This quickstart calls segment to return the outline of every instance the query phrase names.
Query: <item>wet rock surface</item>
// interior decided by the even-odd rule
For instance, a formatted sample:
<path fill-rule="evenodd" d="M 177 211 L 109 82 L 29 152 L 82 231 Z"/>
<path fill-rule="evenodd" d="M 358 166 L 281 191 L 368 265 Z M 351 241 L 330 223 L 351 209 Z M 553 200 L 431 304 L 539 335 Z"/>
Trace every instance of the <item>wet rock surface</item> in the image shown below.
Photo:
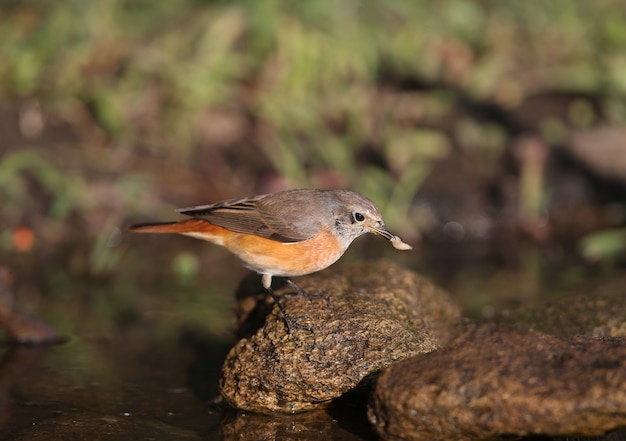
<path fill-rule="evenodd" d="M 23 344 L 49 344 L 62 342 L 63 338 L 56 333 L 49 325 L 37 318 L 32 316 L 19 305 L 12 290 L 12 285 L 14 281 L 14 274 L 7 268 L 0 265 L 0 329 L 6 331 L 8 341 Z"/>
<path fill-rule="evenodd" d="M 370 420 L 383 438 L 394 440 L 488 440 L 504 435 L 595 436 L 626 425 L 626 338 L 577 336 L 572 338 L 559 338 L 538 332 L 494 325 L 485 325 L 468 330 L 449 347 L 399 362 L 386 369 L 379 378 L 372 395 L 368 412 Z"/>
<path fill-rule="evenodd" d="M 551 299 L 542 300 L 532 305 L 525 305 L 511 312 L 507 318 L 508 322 L 522 324 L 535 330 L 562 337 L 585 335 L 597 337 L 626 337 L 626 299 L 623 293 L 623 287 L 626 283 L 626 278 L 619 278 L 618 280 L 600 287 L 590 288 L 588 292 L 584 294 L 576 293 Z"/>
<path fill-rule="evenodd" d="M 357 264 L 297 279 L 298 285 L 308 294 L 319 295 L 312 298 L 285 295 L 291 288 L 279 290 L 283 304 L 290 315 L 314 330 L 297 329 L 289 335 L 277 308 L 273 308 L 262 327 L 255 331 L 252 323 L 256 323 L 267 300 L 263 299 L 258 303 L 248 296 L 240 294 L 240 324 L 250 336 L 242 339 L 232 348 L 224 363 L 220 383 L 221 394 L 229 404 L 237 408 L 261 412 L 277 411 L 291 413 L 312 409 L 328 403 L 350 391 L 367 390 L 372 378 L 383 368 L 394 362 L 417 354 L 429 352 L 437 348 L 439 335 L 443 335 L 443 325 L 457 322 L 461 312 L 448 296 L 426 279 L 412 272 L 384 262 Z"/>

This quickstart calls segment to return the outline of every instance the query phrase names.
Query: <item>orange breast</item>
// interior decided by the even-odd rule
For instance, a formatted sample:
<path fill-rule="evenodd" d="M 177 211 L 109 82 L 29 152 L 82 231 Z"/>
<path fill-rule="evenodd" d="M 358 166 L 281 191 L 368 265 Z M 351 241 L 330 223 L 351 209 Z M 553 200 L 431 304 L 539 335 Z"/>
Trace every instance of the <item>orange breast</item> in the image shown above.
<path fill-rule="evenodd" d="M 224 246 L 234 253 L 252 269 L 258 272 L 287 277 L 309 274 L 323 269 L 329 266 L 339 259 L 345 250 L 336 237 L 329 232 L 324 231 L 310 239 L 301 242 L 289 243 L 284 243 L 271 240 L 252 235 L 234 233 L 229 239 L 224 242 Z"/>

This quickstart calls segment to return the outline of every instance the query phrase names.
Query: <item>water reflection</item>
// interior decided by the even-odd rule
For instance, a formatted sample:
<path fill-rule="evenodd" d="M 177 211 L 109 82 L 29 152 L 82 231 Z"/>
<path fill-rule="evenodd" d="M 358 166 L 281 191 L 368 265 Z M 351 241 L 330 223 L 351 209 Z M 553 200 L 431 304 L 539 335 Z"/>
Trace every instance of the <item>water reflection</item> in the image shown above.
<path fill-rule="evenodd" d="M 37 366 L 41 359 L 49 349 L 49 346 L 35 346 L 31 347 L 27 346 L 10 345 L 5 347 L 0 362 L 0 428 L 5 426 L 14 421 L 15 416 L 14 411 L 15 405 L 20 403 L 21 399 L 15 388 L 21 377 L 26 376 L 33 366 Z"/>
<path fill-rule="evenodd" d="M 355 441 L 373 441 L 379 439 L 371 428 L 365 416 L 365 409 L 334 408 L 327 410 L 323 409 L 294 415 L 283 415 L 279 414 L 263 415 L 227 410 L 223 410 L 220 422 L 220 439 L 224 441 L 238 440 L 245 441 L 270 440 L 299 440 L 322 441 L 332 440 Z"/>

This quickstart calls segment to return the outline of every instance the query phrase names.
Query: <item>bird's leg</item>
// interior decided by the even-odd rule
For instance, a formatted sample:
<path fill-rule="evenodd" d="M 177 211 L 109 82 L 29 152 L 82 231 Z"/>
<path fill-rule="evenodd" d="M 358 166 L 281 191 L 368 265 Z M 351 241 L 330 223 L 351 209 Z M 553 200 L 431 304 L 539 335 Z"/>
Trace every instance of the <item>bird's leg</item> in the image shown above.
<path fill-rule="evenodd" d="M 301 324 L 295 319 L 289 315 L 272 288 L 268 286 L 266 289 L 272 297 L 281 312 L 282 315 L 289 334 L 296 328 L 303 329 L 314 333 L 314 329 L 310 326 Z"/>
<path fill-rule="evenodd" d="M 302 289 L 296 284 L 291 280 L 287 278 L 288 279 L 285 279 L 288 284 L 296 291 L 297 295 L 301 296 L 309 298 L 308 297 L 309 295 Z"/>
<path fill-rule="evenodd" d="M 294 328 L 304 329 L 314 334 L 314 331 L 312 327 L 298 323 L 294 318 L 289 315 L 277 296 L 271 286 L 271 275 L 267 274 L 263 274 L 262 278 L 262 282 L 264 287 L 269 293 L 281 312 L 289 334 L 291 334 Z M 302 291 L 298 286 L 298 290 Z"/>

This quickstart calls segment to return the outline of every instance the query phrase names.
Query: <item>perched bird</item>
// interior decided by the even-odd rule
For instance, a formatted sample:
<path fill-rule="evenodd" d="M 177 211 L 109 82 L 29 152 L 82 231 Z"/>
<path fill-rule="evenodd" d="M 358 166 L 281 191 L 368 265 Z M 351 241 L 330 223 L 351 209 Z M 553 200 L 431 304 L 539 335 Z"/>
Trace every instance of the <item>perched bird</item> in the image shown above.
<path fill-rule="evenodd" d="M 181 213 L 192 217 L 177 222 L 138 224 L 130 227 L 130 231 L 145 233 L 176 233 L 208 241 L 223 246 L 240 258 L 247 267 L 262 275 L 262 283 L 280 309 L 289 332 L 295 327 L 309 329 L 300 325 L 288 314 L 271 287 L 273 276 L 285 277 L 302 276 L 325 269 L 341 257 L 353 240 L 365 233 L 373 233 L 390 240 L 394 248 L 405 250 L 413 248 L 386 229 L 381 214 L 372 201 L 356 192 L 339 190 L 296 189 L 238 199 L 231 199 L 208 205 L 177 209 Z M 291 286 L 301 294 L 302 290 L 287 278 Z"/>

